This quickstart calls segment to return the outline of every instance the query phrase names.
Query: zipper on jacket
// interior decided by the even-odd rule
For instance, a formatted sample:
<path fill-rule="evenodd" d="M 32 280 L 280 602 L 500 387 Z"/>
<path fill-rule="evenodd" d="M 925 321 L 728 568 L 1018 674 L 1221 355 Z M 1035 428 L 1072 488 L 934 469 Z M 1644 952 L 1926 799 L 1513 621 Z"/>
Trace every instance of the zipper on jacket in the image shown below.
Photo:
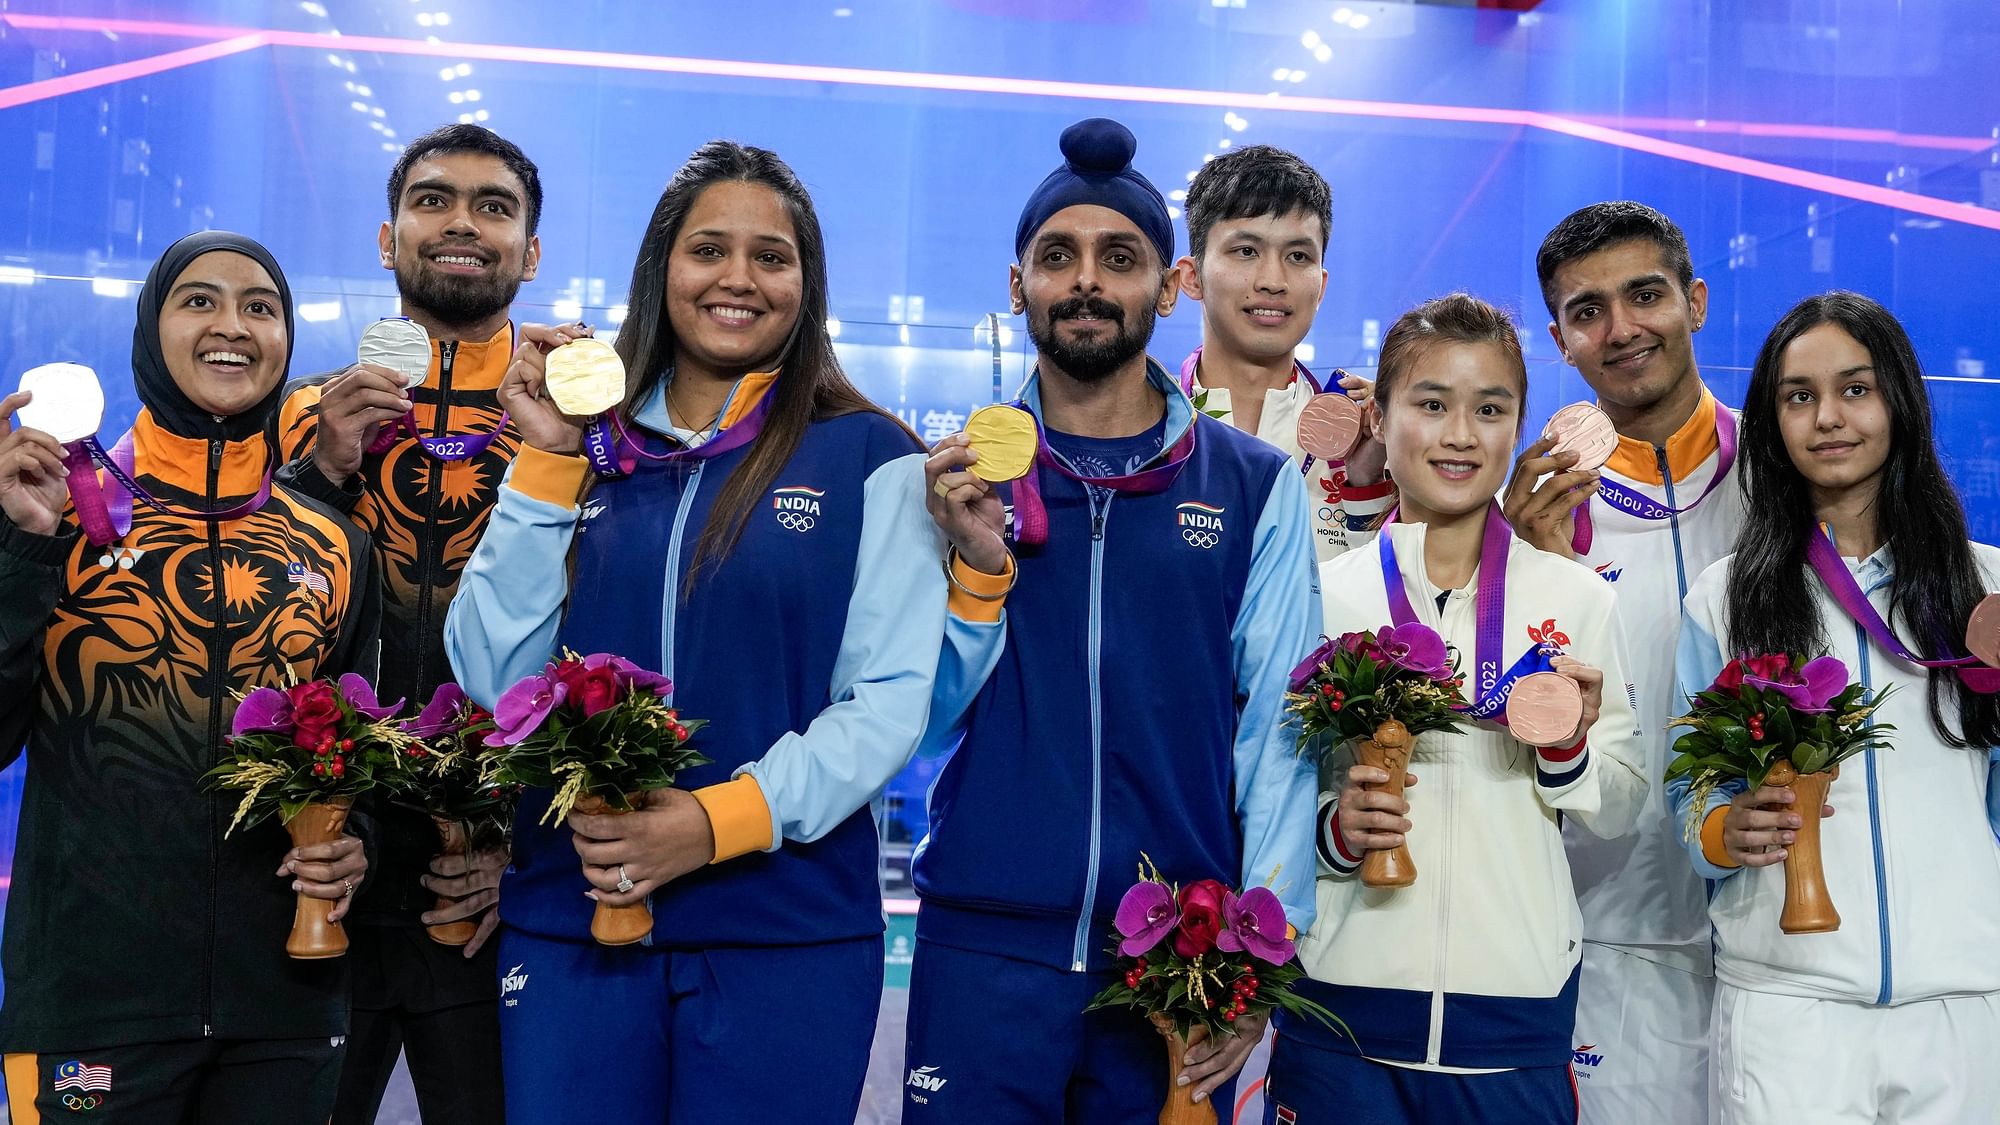
<path fill-rule="evenodd" d="M 1677 590 L 1682 598 L 1686 597 L 1688 586 L 1678 513 L 1670 514 L 1670 530 L 1674 548 L 1677 579 Z M 1678 507 L 1675 493 L 1674 480 L 1665 448 L 1656 446 L 1655 450 L 1658 467 L 1664 483 L 1667 508 L 1672 509 Z"/>
<path fill-rule="evenodd" d="M 1102 757 L 1102 707 L 1100 674 L 1102 618 L 1101 592 L 1104 569 L 1104 533 L 1112 493 L 1106 490 L 1100 507 L 1097 488 L 1086 485 L 1086 493 L 1092 516 L 1092 535 L 1088 622 L 1088 667 L 1090 706 L 1091 772 L 1091 800 L 1088 862 L 1082 907 L 1073 943 L 1073 972 L 1084 972 L 1087 965 L 1102 843 L 1101 808 L 1103 774 Z"/>
<path fill-rule="evenodd" d="M 206 766 L 219 765 L 222 734 L 222 701 L 226 699 L 227 633 L 227 605 L 219 523 L 206 521 L 212 598 L 209 683 L 209 716 Z M 219 902 L 218 886 L 220 813 L 216 793 L 205 795 L 208 911 L 205 932 L 205 954 L 202 969 L 201 1013 L 204 1039 L 213 1035 L 213 995 Z M 208 444 L 206 499 L 211 510 L 215 506 L 225 442 L 212 438 Z"/>
<path fill-rule="evenodd" d="M 1437 893 L 1436 943 L 1429 1029 L 1425 1060 L 1428 1065 L 1440 1065 L 1446 994 L 1445 985 L 1451 896 L 1448 886 L 1440 886 Z M 1439 871 L 1453 870 L 1456 838 L 1455 800 L 1453 771 L 1449 766 L 1432 771 L 1441 788 L 1437 815 L 1443 819 L 1441 838 L 1443 843 L 1438 864 Z"/>
<path fill-rule="evenodd" d="M 438 533 L 436 520 L 445 464 L 436 458 L 424 455 L 424 484 L 426 499 L 424 516 L 417 534 L 417 558 L 419 567 L 417 612 L 414 633 L 414 669 L 416 681 L 412 698 L 427 698 L 435 686 L 425 672 L 432 629 L 432 589 L 440 575 L 433 569 L 431 560 Z M 441 437 L 448 433 L 451 385 L 458 340 L 445 340 L 439 344 L 440 382 L 432 436 Z"/>
<path fill-rule="evenodd" d="M 666 555 L 665 617 L 663 623 L 661 674 L 671 680 L 675 678 L 677 613 L 682 583 L 680 562 L 685 527 L 697 492 L 699 479 L 705 462 L 696 460 L 690 469 L 676 511 Z"/>
<path fill-rule="evenodd" d="M 1880 816 L 1876 753 L 1871 750 L 1865 754 L 1870 826 L 1877 900 L 1880 947 L 1880 980 L 1876 1004 L 1889 1004 L 1893 989 L 1890 928 L 1886 881 L 1886 861 Z M 1870 666 L 1869 640 L 1864 630 L 1857 624 L 1855 629 L 1858 646 L 1861 681 L 1871 700 L 1873 696 Z"/>

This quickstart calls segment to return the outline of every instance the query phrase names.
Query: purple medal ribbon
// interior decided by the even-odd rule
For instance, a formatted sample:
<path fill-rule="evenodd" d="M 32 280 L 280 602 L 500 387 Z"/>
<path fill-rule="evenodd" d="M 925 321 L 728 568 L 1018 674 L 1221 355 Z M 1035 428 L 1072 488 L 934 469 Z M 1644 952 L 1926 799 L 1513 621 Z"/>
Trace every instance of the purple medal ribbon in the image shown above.
<path fill-rule="evenodd" d="M 454 434 L 435 436 L 422 436 L 414 422 L 407 413 L 395 423 L 382 428 L 366 451 L 371 454 L 381 454 L 392 448 L 402 436 L 415 438 L 431 457 L 446 462 L 474 459 L 483 454 L 509 424 L 510 415 L 504 411 L 492 432 L 481 434 Z"/>
<path fill-rule="evenodd" d="M 1549 644 L 1536 644 L 1503 673 L 1501 665 L 1504 636 L 1505 587 L 1512 532 L 1496 503 L 1489 506 L 1482 540 L 1475 608 L 1477 621 L 1473 702 L 1463 712 L 1475 718 L 1506 726 L 1505 707 L 1515 682 L 1531 673 L 1552 671 L 1550 657 L 1559 651 Z M 1377 537 L 1381 568 L 1393 624 L 1401 626 L 1420 621 L 1409 599 L 1391 538 L 1386 528 Z M 1398 513 L 1391 511 L 1387 523 L 1395 523 Z"/>
<path fill-rule="evenodd" d="M 2000 669 L 1989 668 L 1975 656 L 1941 660 L 1921 659 L 1899 640 L 1866 596 L 1838 553 L 1837 549 L 1822 523 L 1814 527 L 1807 544 L 1807 561 L 1845 612 L 1878 644 L 1904 661 L 1924 668 L 1953 670 L 1973 691 L 1983 694 L 2000 693 Z"/>
<path fill-rule="evenodd" d="M 686 447 L 659 454 L 648 452 L 628 429 L 616 409 L 596 419 L 585 432 L 583 451 L 598 475 L 609 478 L 629 476 L 641 459 L 657 463 L 706 460 L 747 445 L 759 435 L 770 413 L 775 395 L 773 389 L 767 388 L 762 397 L 746 416 L 717 432 L 714 438 L 698 446 Z"/>
<path fill-rule="evenodd" d="M 1041 421 L 1023 400 L 1016 400 L 1011 406 L 1027 412 L 1034 421 L 1037 433 L 1036 463 L 1082 484 L 1124 493 L 1151 494 L 1163 491 L 1173 483 L 1185 466 L 1194 449 L 1196 428 L 1192 420 L 1183 434 L 1152 467 L 1117 476 L 1093 477 L 1077 473 L 1053 453 Z M 1041 498 L 1038 471 L 1032 469 L 1013 483 L 1011 538 L 1022 545 L 1038 546 L 1046 542 L 1049 528 L 1046 507 Z"/>
<path fill-rule="evenodd" d="M 135 458 L 133 437 L 129 431 L 107 452 L 94 436 L 68 445 L 65 463 L 70 469 L 69 485 L 79 524 L 92 545 L 102 546 L 125 536 L 131 530 L 134 496 L 162 513 L 217 523 L 238 519 L 258 511 L 270 497 L 273 479 L 267 467 L 257 492 L 244 502 L 225 509 L 207 511 L 177 507 L 156 499 L 135 480 Z M 100 464 L 112 479 L 108 486 L 101 486 L 92 467 Z"/>
<path fill-rule="evenodd" d="M 1737 453 L 1737 422 L 1729 410 L 1716 403 L 1716 433 L 1719 449 L 1716 471 L 1708 484 L 1694 500 L 1680 507 L 1670 507 L 1606 477 L 1600 476 L 1598 497 L 1626 514 L 1649 521 L 1663 521 L 1692 510 L 1701 504 L 1728 476 Z M 1576 508 L 1572 547 L 1578 555 L 1588 554 L 1594 540 L 1594 531 L 1589 513 L 1590 505 L 1588 501 Z"/>
<path fill-rule="evenodd" d="M 1192 402 L 1196 374 L 1203 348 L 1199 346 L 1184 360 L 1180 373 L 1180 385 L 1183 392 Z M 1305 381 L 1315 395 L 1325 393 L 1325 387 L 1310 371 L 1306 366 L 1295 359 L 1294 364 L 1295 377 Z M 1314 456 L 1308 453 L 1303 455 L 1300 464 L 1302 474 L 1308 474 L 1314 461 Z M 1345 374 L 1336 369 L 1334 374 Z"/>

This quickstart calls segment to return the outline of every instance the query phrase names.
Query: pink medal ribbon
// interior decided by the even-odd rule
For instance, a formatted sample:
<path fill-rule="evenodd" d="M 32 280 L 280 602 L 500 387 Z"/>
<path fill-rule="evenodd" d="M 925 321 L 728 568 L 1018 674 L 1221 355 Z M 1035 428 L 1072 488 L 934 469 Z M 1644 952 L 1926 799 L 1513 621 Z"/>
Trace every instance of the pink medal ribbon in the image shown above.
<path fill-rule="evenodd" d="M 646 450 L 638 438 L 630 432 L 615 409 L 595 420 L 585 432 L 583 451 L 599 476 L 614 478 L 630 475 L 641 460 L 656 463 L 705 460 L 747 445 L 759 435 L 769 416 L 775 394 L 769 388 L 749 413 L 735 423 L 718 431 L 714 438 L 698 446 L 685 447 L 658 454 Z"/>
<path fill-rule="evenodd" d="M 1736 457 L 1738 444 L 1737 423 L 1731 412 L 1718 403 L 1716 407 L 1716 433 L 1719 449 L 1716 470 L 1709 483 L 1693 501 L 1678 507 L 1670 507 L 1606 477 L 1600 477 L 1598 497 L 1620 511 L 1643 520 L 1664 521 L 1693 510 L 1727 479 Z M 1579 556 L 1588 553 L 1594 541 L 1594 530 L 1589 512 L 1591 504 L 1587 501 L 1576 508 L 1572 547 Z"/>
<path fill-rule="evenodd" d="M 70 469 L 69 488 L 80 526 L 91 544 L 101 546 L 124 537 L 131 530 L 134 497 L 159 511 L 171 515 L 217 523 L 241 518 L 259 510 L 270 497 L 273 477 L 267 467 L 257 492 L 244 502 L 221 510 L 199 510 L 170 505 L 155 498 L 135 480 L 134 442 L 129 430 L 110 451 L 106 452 L 94 436 L 66 445 L 65 465 Z M 101 465 L 112 480 L 101 486 L 92 465 Z"/>
<path fill-rule="evenodd" d="M 1972 690 L 1981 694 L 2000 694 L 2000 670 L 1989 666 L 1977 656 L 1937 660 L 1921 659 L 1900 641 L 1868 599 L 1838 553 L 1823 524 L 1814 527 L 1807 544 L 1807 561 L 1845 612 L 1877 643 L 1900 659 L 1923 668 L 1952 670 Z"/>
<path fill-rule="evenodd" d="M 1505 727 L 1512 727 L 1506 709 L 1517 685 L 1537 674 L 1554 675 L 1552 657 L 1563 654 L 1558 644 L 1546 640 L 1532 645 L 1514 664 L 1502 671 L 1506 576 L 1513 532 L 1496 503 L 1489 505 L 1483 534 L 1475 602 L 1476 632 L 1473 700 L 1462 713 Z M 1394 625 L 1402 626 L 1420 621 L 1408 597 L 1390 534 L 1385 529 L 1377 537 L 1381 569 Z M 1387 521 L 1394 524 L 1398 513 L 1392 510 Z"/>
<path fill-rule="evenodd" d="M 1192 421 L 1183 434 L 1151 467 L 1124 475 L 1097 477 L 1083 475 L 1070 468 L 1052 451 L 1040 418 L 1033 413 L 1024 400 L 1017 400 L 1011 405 L 1033 417 L 1037 433 L 1036 463 L 1081 484 L 1123 493 L 1152 494 L 1166 490 L 1183 470 L 1195 447 L 1196 428 Z M 1010 535 L 1015 542 L 1036 547 L 1046 542 L 1049 529 L 1046 507 L 1041 497 L 1038 471 L 1032 469 L 1012 485 L 1013 514 Z"/>

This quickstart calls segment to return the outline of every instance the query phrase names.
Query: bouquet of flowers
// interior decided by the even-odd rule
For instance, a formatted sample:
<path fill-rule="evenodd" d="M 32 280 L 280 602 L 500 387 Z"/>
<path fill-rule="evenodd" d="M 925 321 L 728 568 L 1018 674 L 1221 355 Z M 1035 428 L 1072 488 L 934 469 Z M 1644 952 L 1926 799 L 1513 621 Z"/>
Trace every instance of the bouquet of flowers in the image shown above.
<path fill-rule="evenodd" d="M 1871 722 L 1871 715 L 1892 689 L 1885 689 L 1865 703 L 1866 690 L 1839 659 L 1829 656 L 1808 661 L 1788 654 L 1756 654 L 1731 660 L 1711 686 L 1691 699 L 1689 713 L 1670 720 L 1669 725 L 1690 728 L 1677 738 L 1665 779 L 1690 779 L 1691 812 L 1686 830 L 1689 840 L 1699 833 L 1710 795 L 1723 783 L 1741 782 L 1752 792 L 1768 783 L 1794 789 L 1794 810 L 1804 821 L 1785 860 L 1787 893 L 1780 926 L 1787 934 L 1838 930 L 1840 920 L 1827 895 L 1820 852 L 1820 810 L 1841 762 L 1859 753 L 1891 745 L 1881 736 L 1895 728 Z"/>
<path fill-rule="evenodd" d="M 1355 740 L 1357 762 L 1387 770 L 1389 781 L 1374 787 L 1400 795 L 1416 736 L 1432 731 L 1456 731 L 1463 720 L 1457 709 L 1466 707 L 1455 655 L 1435 631 L 1419 622 L 1327 638 L 1292 671 L 1286 707 L 1298 729 L 1299 750 L 1322 756 L 1335 745 Z M 1406 845 L 1371 852 L 1363 860 L 1361 879 L 1370 887 L 1403 887 L 1415 882 L 1416 870 Z"/>
<path fill-rule="evenodd" d="M 1191 1102 L 1192 1089 L 1175 1085 L 1189 1046 L 1205 1037 L 1235 1034 L 1235 1025 L 1247 1016 L 1264 1016 L 1275 1008 L 1318 1019 L 1346 1033 L 1345 1025 L 1330 1011 L 1291 990 L 1292 983 L 1303 976 L 1281 902 L 1267 887 L 1254 887 L 1239 894 L 1214 880 L 1200 880 L 1183 888 L 1168 883 L 1143 853 L 1138 882 L 1125 893 L 1116 914 L 1112 951 L 1118 955 L 1123 977 L 1093 998 L 1086 1010 L 1120 1006 L 1138 1008 L 1167 1038 L 1170 1064 L 1168 1101 L 1159 1118 L 1161 1125 L 1211 1125 L 1217 1120 L 1212 1104 Z"/>
<path fill-rule="evenodd" d="M 705 722 L 683 718 L 662 699 L 673 691 L 671 681 L 618 656 L 602 652 L 583 657 L 566 650 L 560 659 L 506 689 L 496 706 L 480 783 L 490 788 L 531 787 L 554 791 L 541 823 L 561 822 L 573 809 L 588 814 L 627 813 L 638 807 L 646 791 L 670 787 L 679 771 L 708 762 L 689 742 Z M 599 902 L 591 933 L 603 944 L 631 944 L 651 932 L 651 911 L 643 904 L 618 908 Z"/>
<path fill-rule="evenodd" d="M 293 681 L 283 688 L 262 687 L 240 696 L 223 760 L 204 776 L 208 788 L 244 792 L 225 835 L 278 814 L 296 847 L 337 840 L 355 799 L 374 788 L 400 786 L 412 738 L 390 721 L 403 702 L 381 705 L 367 679 L 349 672 L 336 680 Z M 297 959 L 337 957 L 348 947 L 343 929 L 326 918 L 336 904 L 300 894 L 286 951 Z"/>
<path fill-rule="evenodd" d="M 504 846 L 521 786 L 488 784 L 482 780 L 484 737 L 495 729 L 490 715 L 468 698 L 458 684 L 442 684 L 419 715 L 400 724 L 404 731 L 418 741 L 407 750 L 409 764 L 396 802 L 429 814 L 439 833 L 441 855 L 462 856 L 471 851 Z M 463 946 L 472 939 L 478 924 L 469 919 L 427 926 L 428 935 L 443 945 Z M 439 898 L 438 909 L 449 907 L 449 900 Z"/>

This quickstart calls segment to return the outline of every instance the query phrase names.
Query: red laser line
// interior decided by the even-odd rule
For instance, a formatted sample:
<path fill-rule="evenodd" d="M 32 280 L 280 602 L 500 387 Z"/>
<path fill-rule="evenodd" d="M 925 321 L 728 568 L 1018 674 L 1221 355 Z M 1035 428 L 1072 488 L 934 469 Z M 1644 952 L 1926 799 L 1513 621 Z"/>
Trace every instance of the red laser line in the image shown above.
<path fill-rule="evenodd" d="M 267 45 L 265 33 L 252 32 L 163 54 L 100 67 L 58 77 L 0 88 L 0 110 L 110 84 L 144 77 L 170 70 L 237 54 Z"/>

